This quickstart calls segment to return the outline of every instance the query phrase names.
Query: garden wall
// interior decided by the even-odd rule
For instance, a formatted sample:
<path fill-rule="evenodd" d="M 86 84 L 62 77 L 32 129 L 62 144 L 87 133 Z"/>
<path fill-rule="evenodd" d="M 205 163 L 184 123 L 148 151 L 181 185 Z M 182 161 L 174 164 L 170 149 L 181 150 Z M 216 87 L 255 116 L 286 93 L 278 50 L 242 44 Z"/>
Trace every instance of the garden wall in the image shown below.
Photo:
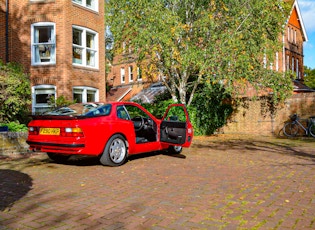
<path fill-rule="evenodd" d="M 8 156 L 12 154 L 21 153 L 26 153 L 29 151 L 28 148 L 29 147 L 26 143 L 27 136 L 27 132 L 0 132 L 0 157 L 3 156 Z"/>
<path fill-rule="evenodd" d="M 296 113 L 302 118 L 307 118 L 311 116 L 315 116 L 315 93 L 300 93 L 298 94 L 294 94 L 277 108 L 274 113 L 270 112 L 268 103 L 264 100 L 245 100 L 243 104 L 239 107 L 237 112 L 233 115 L 226 125 L 220 131 L 227 134 L 255 134 L 269 136 L 274 135 L 279 136 L 283 135 L 282 133 L 282 129 L 284 122 L 288 120 L 290 115 Z"/>

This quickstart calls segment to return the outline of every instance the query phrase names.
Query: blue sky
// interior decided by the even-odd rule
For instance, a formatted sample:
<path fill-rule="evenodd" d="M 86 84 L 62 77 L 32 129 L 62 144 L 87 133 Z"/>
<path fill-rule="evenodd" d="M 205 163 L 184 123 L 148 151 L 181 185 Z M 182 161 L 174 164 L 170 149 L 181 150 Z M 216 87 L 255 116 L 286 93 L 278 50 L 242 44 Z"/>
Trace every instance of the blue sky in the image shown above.
<path fill-rule="evenodd" d="M 298 3 L 302 17 L 306 31 L 308 38 L 308 42 L 304 42 L 304 65 L 309 67 L 313 69 L 315 69 L 315 0 L 298 0 Z"/>

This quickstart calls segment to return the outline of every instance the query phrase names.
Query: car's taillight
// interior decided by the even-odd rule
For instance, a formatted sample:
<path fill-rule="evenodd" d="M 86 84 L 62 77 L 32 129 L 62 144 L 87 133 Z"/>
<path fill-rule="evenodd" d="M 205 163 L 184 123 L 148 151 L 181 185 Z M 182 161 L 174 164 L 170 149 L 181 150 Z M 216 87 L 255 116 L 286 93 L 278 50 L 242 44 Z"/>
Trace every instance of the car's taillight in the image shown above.
<path fill-rule="evenodd" d="M 61 136 L 70 137 L 83 137 L 84 135 L 82 129 L 78 127 L 65 127 L 67 128 L 62 128 L 61 131 Z"/>
<path fill-rule="evenodd" d="M 38 135 L 39 131 L 39 128 L 37 127 L 32 127 L 32 126 L 28 128 L 28 131 L 29 135 Z"/>

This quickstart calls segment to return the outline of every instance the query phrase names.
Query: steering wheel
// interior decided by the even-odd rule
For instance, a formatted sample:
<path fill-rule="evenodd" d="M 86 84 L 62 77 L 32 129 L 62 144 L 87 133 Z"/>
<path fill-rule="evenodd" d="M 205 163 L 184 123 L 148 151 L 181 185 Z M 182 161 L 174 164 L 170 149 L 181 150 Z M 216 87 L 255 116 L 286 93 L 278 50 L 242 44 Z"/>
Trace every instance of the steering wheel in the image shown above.
<path fill-rule="evenodd" d="M 143 117 L 139 116 L 137 116 L 132 119 L 132 120 L 134 124 L 135 131 L 138 131 L 142 129 L 144 125 L 144 121 Z"/>

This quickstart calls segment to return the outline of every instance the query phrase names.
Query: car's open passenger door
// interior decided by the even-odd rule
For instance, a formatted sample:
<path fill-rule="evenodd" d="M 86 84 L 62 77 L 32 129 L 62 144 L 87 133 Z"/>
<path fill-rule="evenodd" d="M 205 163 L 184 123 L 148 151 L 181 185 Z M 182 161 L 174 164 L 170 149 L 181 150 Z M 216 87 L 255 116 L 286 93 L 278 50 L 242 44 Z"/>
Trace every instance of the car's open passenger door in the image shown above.
<path fill-rule="evenodd" d="M 160 141 L 176 145 L 180 145 L 184 147 L 189 147 L 191 143 L 193 135 L 193 130 L 186 107 L 182 104 L 172 104 L 167 108 L 166 112 L 163 117 L 160 128 Z"/>

